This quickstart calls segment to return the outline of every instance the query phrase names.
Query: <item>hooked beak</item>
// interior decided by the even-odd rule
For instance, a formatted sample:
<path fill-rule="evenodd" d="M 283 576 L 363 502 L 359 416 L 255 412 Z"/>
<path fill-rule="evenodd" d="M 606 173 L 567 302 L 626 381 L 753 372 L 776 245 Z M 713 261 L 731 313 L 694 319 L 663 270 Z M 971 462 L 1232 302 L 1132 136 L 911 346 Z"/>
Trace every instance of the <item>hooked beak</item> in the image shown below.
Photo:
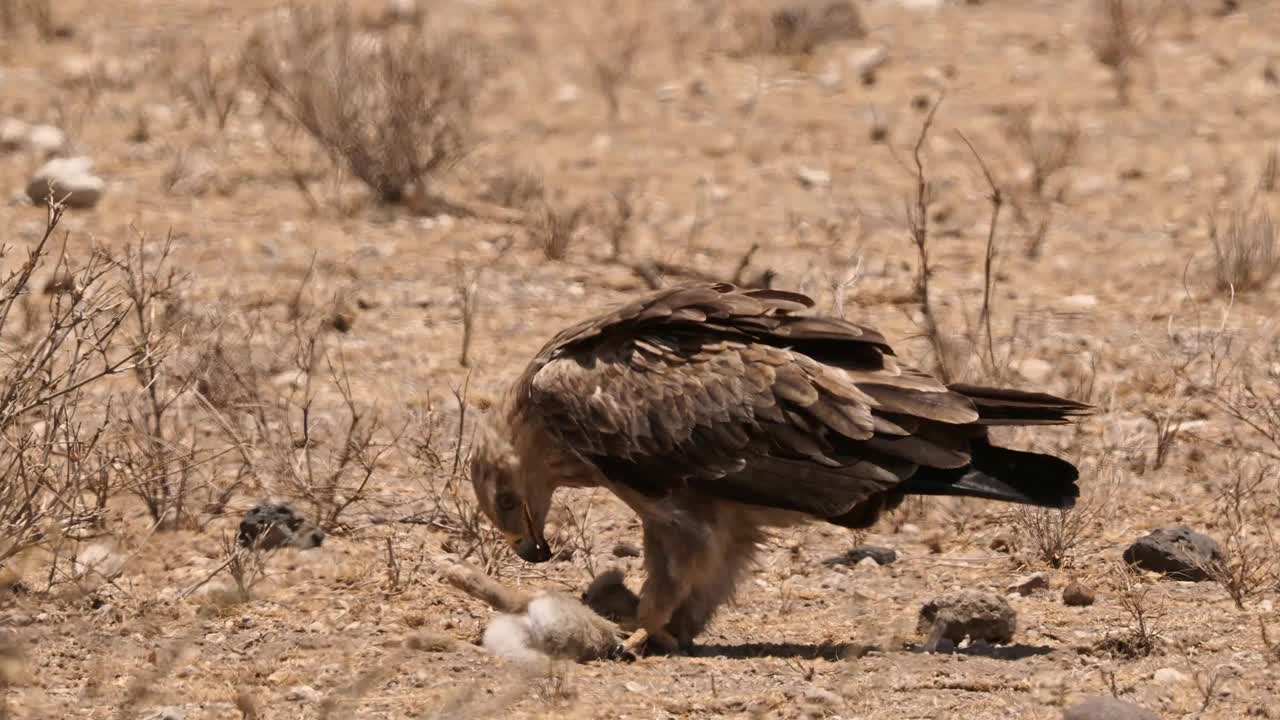
<path fill-rule="evenodd" d="M 537 528 L 527 504 L 523 504 L 523 510 L 526 527 L 526 534 L 520 538 L 513 538 L 511 542 L 514 551 L 521 559 L 531 563 L 541 563 L 550 560 L 552 556 L 551 550 L 542 533 L 541 529 Z"/>

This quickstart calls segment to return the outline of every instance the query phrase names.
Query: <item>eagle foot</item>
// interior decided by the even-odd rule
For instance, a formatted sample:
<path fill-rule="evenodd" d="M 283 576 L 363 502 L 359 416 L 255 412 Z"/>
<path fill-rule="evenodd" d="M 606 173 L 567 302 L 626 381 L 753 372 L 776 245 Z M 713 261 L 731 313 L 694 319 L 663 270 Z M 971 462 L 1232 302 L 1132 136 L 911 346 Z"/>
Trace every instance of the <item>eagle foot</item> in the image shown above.
<path fill-rule="evenodd" d="M 653 633 L 644 628 L 638 628 L 622 642 L 615 649 L 611 655 L 612 659 L 620 659 L 630 661 L 635 659 L 642 655 L 655 653 L 649 651 L 654 651 L 658 654 L 676 654 L 680 648 L 679 642 L 669 633 L 665 631 Z"/>

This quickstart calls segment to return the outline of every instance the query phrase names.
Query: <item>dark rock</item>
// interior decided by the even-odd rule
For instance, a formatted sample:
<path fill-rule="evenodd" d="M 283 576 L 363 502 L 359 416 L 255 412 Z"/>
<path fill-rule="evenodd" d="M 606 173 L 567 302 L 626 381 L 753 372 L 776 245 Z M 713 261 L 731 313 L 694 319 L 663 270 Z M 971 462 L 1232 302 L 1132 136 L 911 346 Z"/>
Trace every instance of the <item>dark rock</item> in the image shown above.
<path fill-rule="evenodd" d="M 1050 580 L 1048 574 L 1044 572 L 1036 572 L 1017 579 L 1006 588 L 1006 592 L 1015 593 L 1024 596 L 1030 595 L 1040 590 L 1047 590 L 1050 586 Z"/>
<path fill-rule="evenodd" d="M 321 544 L 325 535 L 323 531 L 311 523 L 287 505 L 263 503 L 251 509 L 242 520 L 239 527 L 238 540 L 241 546 L 255 545 L 261 549 L 272 549 L 284 546 L 303 548 L 314 548 Z"/>
<path fill-rule="evenodd" d="M 1179 580 L 1202 581 L 1211 579 L 1210 570 L 1215 567 L 1221 567 L 1225 560 L 1220 544 L 1211 538 L 1186 527 L 1158 528 L 1136 541 L 1123 552 L 1123 559 L 1129 564 Z"/>
<path fill-rule="evenodd" d="M 616 557 L 621 558 L 640 557 L 641 551 L 633 545 L 621 542 L 612 547 L 612 554 Z"/>
<path fill-rule="evenodd" d="M 1078 582 L 1073 581 L 1064 588 L 1062 595 L 1062 600 L 1065 605 L 1079 607 L 1092 605 L 1095 601 L 1095 594 L 1092 589 Z"/>
<path fill-rule="evenodd" d="M 866 558 L 870 558 L 880 565 L 889 565 L 896 561 L 896 551 L 892 548 L 869 545 L 859 545 L 840 555 L 825 561 L 825 565 L 855 565 Z"/>
<path fill-rule="evenodd" d="M 1012 553 L 1016 547 L 1015 543 L 1011 536 L 1002 533 L 995 536 L 990 542 L 988 546 L 991 550 L 1008 554 Z"/>
<path fill-rule="evenodd" d="M 1112 697 L 1093 696 L 1086 699 L 1082 702 L 1065 709 L 1063 713 L 1063 720 L 1159 720 L 1159 716 L 1152 711 Z"/>
<path fill-rule="evenodd" d="M 1016 628 L 1016 612 L 1003 597 L 995 594 L 972 591 L 960 591 L 947 594 L 928 602 L 921 608 L 918 623 L 918 631 L 929 635 L 931 644 L 943 639 L 958 643 L 967 637 L 974 641 L 983 640 L 994 643 L 1006 643 L 1011 641 Z"/>

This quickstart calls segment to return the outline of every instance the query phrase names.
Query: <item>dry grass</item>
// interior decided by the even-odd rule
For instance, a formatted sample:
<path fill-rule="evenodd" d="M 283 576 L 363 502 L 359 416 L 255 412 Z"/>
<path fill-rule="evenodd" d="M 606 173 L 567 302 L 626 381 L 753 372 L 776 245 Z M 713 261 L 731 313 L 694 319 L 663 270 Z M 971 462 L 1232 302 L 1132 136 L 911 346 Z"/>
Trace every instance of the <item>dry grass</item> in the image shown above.
<path fill-rule="evenodd" d="M 1251 209 L 1234 211 L 1230 214 L 1225 227 L 1220 226 L 1215 218 L 1210 227 L 1210 236 L 1213 246 L 1214 277 L 1218 288 L 1235 292 L 1246 292 L 1260 289 L 1268 285 L 1280 267 L 1280 249 L 1277 245 L 1277 231 L 1269 212 L 1264 208 L 1256 210 Z"/>
<path fill-rule="evenodd" d="M 1021 541 L 1019 545 L 1033 553 L 1036 560 L 1052 568 L 1071 567 L 1080 556 L 1096 551 L 1100 534 L 1113 513 L 1116 499 L 1121 495 L 1123 475 L 1114 467 L 1106 465 L 1091 472 L 1086 468 L 1083 473 L 1084 496 L 1073 509 L 1065 510 L 1025 507 L 1016 508 L 1010 515 L 1011 525 Z"/>
<path fill-rule="evenodd" d="M 531 213 L 527 229 L 535 244 L 541 247 L 545 258 L 552 261 L 564 260 L 568 254 L 578 231 L 587 218 L 587 206 L 579 205 L 559 206 L 550 201 L 545 200 Z"/>
<path fill-rule="evenodd" d="M 1109 631 L 1104 643 L 1105 648 L 1122 656 L 1133 658 L 1143 657 L 1162 651 L 1165 630 L 1164 623 L 1168 613 L 1167 605 L 1154 584 L 1124 562 L 1119 562 L 1112 566 L 1110 574 L 1116 597 L 1116 601 L 1123 613 L 1123 627 L 1118 630 Z"/>

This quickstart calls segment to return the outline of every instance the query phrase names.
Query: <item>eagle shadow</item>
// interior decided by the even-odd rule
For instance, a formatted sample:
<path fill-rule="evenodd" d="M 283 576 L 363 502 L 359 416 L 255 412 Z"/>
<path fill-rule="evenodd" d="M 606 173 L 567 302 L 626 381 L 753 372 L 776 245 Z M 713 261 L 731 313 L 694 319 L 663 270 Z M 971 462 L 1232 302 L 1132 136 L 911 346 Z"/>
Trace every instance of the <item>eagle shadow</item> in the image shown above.
<path fill-rule="evenodd" d="M 751 659 L 767 657 L 783 659 L 823 660 L 836 661 L 859 658 L 871 652 L 883 654 L 883 649 L 863 643 L 824 643 L 749 642 L 738 644 L 720 644 L 712 643 L 698 644 L 683 653 L 692 657 L 716 657 L 730 659 Z M 1053 647 L 1023 644 L 995 645 L 987 643 L 979 643 L 962 649 L 947 645 L 933 652 L 937 654 L 950 654 L 1010 661 L 1016 661 L 1054 653 Z M 911 644 L 904 648 L 908 653 L 929 653 L 924 644 Z"/>

